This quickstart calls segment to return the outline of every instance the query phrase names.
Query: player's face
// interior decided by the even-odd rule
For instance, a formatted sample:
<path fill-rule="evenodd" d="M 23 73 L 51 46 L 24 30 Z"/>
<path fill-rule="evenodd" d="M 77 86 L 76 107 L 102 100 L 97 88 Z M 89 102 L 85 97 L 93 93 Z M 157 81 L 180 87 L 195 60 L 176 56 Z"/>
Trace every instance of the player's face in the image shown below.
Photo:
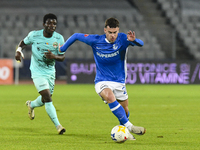
<path fill-rule="evenodd" d="M 107 40 L 112 43 L 114 43 L 118 36 L 119 31 L 119 27 L 114 28 L 110 28 L 108 25 L 105 29 L 104 27 L 104 31 L 106 35 Z"/>
<path fill-rule="evenodd" d="M 44 29 L 47 34 L 53 34 L 53 33 L 56 29 L 57 23 L 56 19 L 47 19 L 44 25 L 45 29 Z"/>

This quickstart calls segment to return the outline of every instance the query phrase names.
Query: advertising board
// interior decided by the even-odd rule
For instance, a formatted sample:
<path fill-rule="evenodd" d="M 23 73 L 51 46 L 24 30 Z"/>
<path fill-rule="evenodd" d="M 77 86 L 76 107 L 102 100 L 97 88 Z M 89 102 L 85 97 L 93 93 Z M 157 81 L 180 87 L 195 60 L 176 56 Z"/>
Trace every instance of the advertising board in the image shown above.
<path fill-rule="evenodd" d="M 0 84 L 13 84 L 13 60 L 11 59 L 0 59 Z"/>
<path fill-rule="evenodd" d="M 152 62 L 128 62 L 127 65 L 127 74 L 126 83 L 129 84 L 199 84 L 200 82 L 200 64 L 199 62 L 189 61 L 185 61 L 163 62 L 154 62 L 150 61 Z M 77 61 L 71 61 L 67 63 L 67 72 L 68 76 L 67 83 L 94 83 L 95 76 L 96 70 L 96 66 L 94 62 L 88 61 L 83 62 Z"/>

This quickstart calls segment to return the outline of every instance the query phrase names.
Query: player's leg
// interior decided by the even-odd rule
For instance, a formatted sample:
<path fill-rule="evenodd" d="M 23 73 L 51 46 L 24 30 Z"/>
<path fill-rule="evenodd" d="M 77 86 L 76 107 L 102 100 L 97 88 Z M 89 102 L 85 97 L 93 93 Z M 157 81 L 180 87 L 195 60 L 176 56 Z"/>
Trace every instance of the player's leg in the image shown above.
<path fill-rule="evenodd" d="M 31 107 L 34 108 L 43 106 L 44 104 L 42 101 L 42 96 L 40 95 L 33 101 L 31 101 Z"/>
<path fill-rule="evenodd" d="M 130 113 L 128 107 L 128 99 L 127 99 L 123 101 L 119 100 L 117 100 L 121 105 L 124 109 L 127 117 L 129 121 L 129 119 Z M 120 125 L 124 125 L 121 123 L 120 121 Z"/>
<path fill-rule="evenodd" d="M 127 125 L 127 127 L 131 132 L 139 135 L 143 135 L 146 131 L 146 129 L 145 128 L 132 125 L 128 127 Z M 128 99 L 124 101 L 119 101 L 119 102 L 123 107 L 126 113 L 127 118 L 129 119 L 130 114 L 128 108 Z M 121 125 L 124 125 L 122 124 L 124 123 L 120 122 Z"/>
<path fill-rule="evenodd" d="M 107 88 L 106 88 L 102 90 L 100 94 L 100 95 L 103 99 L 107 101 L 108 104 L 110 109 L 112 112 L 118 119 L 123 125 L 126 124 L 126 127 L 131 125 L 131 124 L 126 116 L 125 110 L 124 109 L 121 105 L 116 99 L 111 89 Z M 129 140 L 135 140 L 135 137 L 129 133 L 128 141 Z"/>
<path fill-rule="evenodd" d="M 44 89 L 46 90 L 43 90 L 39 92 L 42 96 L 44 100 L 45 104 L 45 109 L 52 122 L 53 122 L 58 131 L 59 134 L 63 134 L 65 131 L 65 130 L 60 123 L 57 116 L 56 110 L 53 104 L 51 96 L 49 89 Z"/>
<path fill-rule="evenodd" d="M 26 103 L 26 104 L 28 108 L 28 115 L 31 120 L 33 120 L 35 117 L 34 108 L 36 107 L 40 107 L 44 105 L 44 102 L 42 102 L 42 97 L 41 95 L 39 96 L 33 101 L 28 100 Z M 37 90 L 40 90 L 39 86 L 47 81 L 44 80 L 39 78 L 34 78 L 33 81 Z"/>
<path fill-rule="evenodd" d="M 116 99 L 114 94 L 110 88 L 106 88 L 102 90 L 100 94 L 100 95 L 103 99 L 107 101 L 108 104 L 110 109 L 115 116 L 117 117 L 120 122 L 122 122 L 122 124 L 124 124 L 128 122 L 128 117 L 127 119 L 125 111 L 124 109 Z"/>
<path fill-rule="evenodd" d="M 122 106 L 124 109 L 126 113 L 127 116 L 129 114 L 128 103 L 128 99 L 127 99 L 123 101 L 119 100 L 117 100 Z"/>
<path fill-rule="evenodd" d="M 112 90 L 112 86 L 110 82 L 100 82 L 96 84 L 95 87 L 96 92 L 100 95 L 102 99 L 108 103 L 109 107 L 113 114 L 117 117 L 120 122 L 122 122 L 122 124 L 124 124 L 128 122 L 128 117 L 127 119 L 125 111 L 124 109 L 119 103 L 116 99 L 116 98 Z"/>
<path fill-rule="evenodd" d="M 34 78 L 33 81 L 38 92 L 39 92 L 41 96 L 39 96 L 36 100 L 31 102 L 30 105 L 32 108 L 32 104 L 33 102 L 33 107 L 45 105 L 45 109 L 50 118 L 56 127 L 58 131 L 59 134 L 63 134 L 65 131 L 65 130 L 60 123 L 57 116 L 56 110 L 53 104 L 51 96 L 52 96 L 54 89 L 55 80 L 54 78 L 36 77 L 38 78 Z"/>
<path fill-rule="evenodd" d="M 129 120 L 129 115 L 130 115 L 128 107 L 128 96 L 125 85 L 126 84 L 116 83 L 112 86 L 114 86 L 113 92 L 115 96 L 124 109 L 126 113 L 126 116 L 128 119 Z M 119 123 L 127 127 L 131 132 L 139 135 L 143 135 L 146 131 L 147 130 L 143 127 L 134 126 L 131 122 L 130 124 L 130 121 L 129 121 L 126 123 L 125 124 L 119 120 L 121 122 Z"/>
<path fill-rule="evenodd" d="M 128 119 L 129 121 L 129 115 L 130 115 L 128 107 L 128 95 L 126 89 L 125 84 L 120 83 L 112 82 L 113 90 L 113 92 L 117 100 L 121 105 L 124 109 L 126 114 L 126 116 Z M 122 121 L 121 123 L 120 121 L 120 125 L 123 125 Z"/>
<path fill-rule="evenodd" d="M 143 135 L 145 133 L 146 129 L 142 127 L 138 127 L 133 125 L 129 120 L 127 116 L 128 116 L 129 112 L 128 107 L 128 97 L 125 86 L 124 84 L 116 83 L 109 83 L 106 85 L 102 85 L 100 82 L 98 85 L 98 82 L 95 86 L 96 92 L 101 91 L 99 95 L 105 100 L 106 100 L 110 108 L 113 113 L 118 119 L 122 125 L 126 126 L 131 132 L 139 135 Z M 126 102 L 121 102 L 121 105 L 116 99 L 121 100 L 119 101 L 124 101 Z M 103 86 L 105 88 L 102 88 Z M 100 86 L 101 88 L 99 88 Z"/>
<path fill-rule="evenodd" d="M 57 115 L 56 110 L 52 102 L 52 98 L 51 101 L 50 101 L 46 103 L 45 101 L 45 107 L 46 111 L 54 124 L 56 127 L 59 134 L 62 134 L 66 131 L 64 127 L 62 127 L 62 126 L 59 122 Z M 50 90 L 51 96 L 52 96 L 54 89 L 55 83 L 55 79 L 53 78 L 48 78 L 49 88 L 49 92 Z"/>

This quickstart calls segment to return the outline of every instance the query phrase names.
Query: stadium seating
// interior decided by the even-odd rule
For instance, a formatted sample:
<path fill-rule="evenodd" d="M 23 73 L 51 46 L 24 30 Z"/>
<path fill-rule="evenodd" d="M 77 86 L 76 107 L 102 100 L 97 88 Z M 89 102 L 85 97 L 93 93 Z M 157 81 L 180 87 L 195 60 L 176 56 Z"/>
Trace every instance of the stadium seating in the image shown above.
<path fill-rule="evenodd" d="M 196 58 L 194 59 L 200 59 L 200 38 L 199 40 L 200 32 L 199 33 L 200 25 L 200 15 L 199 11 L 200 9 L 200 5 L 199 0 L 168 0 L 170 1 L 162 0 L 157 0 L 157 1 L 161 7 L 166 16 L 169 20 L 171 25 L 175 28 L 177 32 L 179 37 L 187 48 L 188 48 L 190 53 Z"/>
<path fill-rule="evenodd" d="M 151 35 L 150 31 L 148 30 L 143 18 L 139 11 L 131 6 L 127 1 L 116 0 L 112 0 L 108 1 L 114 5 L 109 5 L 107 0 L 101 0 L 101 2 L 94 0 L 84 0 L 86 1 L 78 0 L 74 1 L 64 0 L 59 0 L 59 2 L 54 0 L 45 0 L 41 1 L 37 0 L 30 4 L 30 2 L 26 0 L 16 0 L 6 1 L 8 0 L 1 0 L 1 11 L 0 9 L 1 14 L 0 18 L 1 34 L 0 33 L 1 52 L 3 52 L 3 56 L 0 57 L 14 58 L 14 51 L 20 40 L 24 38 L 28 33 L 29 31 L 33 30 L 42 29 L 42 20 L 43 14 L 50 12 L 57 14 L 58 18 L 58 23 L 57 32 L 61 33 L 64 37 L 66 39 L 75 32 L 79 32 L 93 34 L 104 34 L 103 30 L 105 19 L 109 17 L 116 17 L 120 22 L 120 31 L 125 33 L 129 30 L 133 30 L 136 32 L 136 36 L 144 41 L 145 45 L 141 48 L 135 47 L 129 47 L 128 59 L 146 59 L 144 60 L 153 59 L 165 59 L 166 57 L 164 52 L 163 52 L 159 43 L 155 36 Z M 80 42 L 76 42 L 78 43 L 72 45 L 66 53 L 66 57 L 69 59 L 93 59 L 91 48 L 87 45 Z M 26 58 L 30 58 L 31 54 L 30 46 L 24 53 Z M 169 9 L 169 5 L 163 3 L 163 8 L 167 10 Z"/>
<path fill-rule="evenodd" d="M 75 0 L 77 1 L 61 0 L 57 1 L 53 0 L 44 0 L 42 1 L 36 0 L 30 4 L 30 1 L 24 0 L 1 0 L 0 4 L 0 28 L 1 26 L 0 35 L 0 57 L 9 58 L 13 58 L 15 49 L 20 40 L 24 38 L 31 30 L 42 29 L 42 20 L 43 14 L 50 12 L 57 14 L 59 23 L 57 29 L 59 33 L 63 34 L 64 38 L 66 39 L 75 32 L 79 32 L 93 34 L 104 34 L 103 32 L 104 22 L 107 17 L 115 17 L 119 19 L 120 23 L 120 32 L 126 32 L 131 29 L 135 31 L 137 37 L 143 40 L 145 44 L 143 48 L 131 47 L 129 49 L 128 59 L 166 59 L 166 56 L 161 47 L 161 43 L 158 42 L 157 37 L 153 36 L 147 28 L 144 18 L 138 10 L 130 5 L 127 1 L 115 0 L 108 1 L 114 5 L 109 5 L 107 0 L 101 0 L 101 4 L 95 0 Z M 198 0 L 153 0 L 159 5 L 169 22 L 176 30 L 178 36 L 186 47 L 188 48 L 190 53 L 194 55 L 196 59 L 200 59 L 200 12 L 199 14 L 200 5 Z M 66 58 L 92 59 L 91 48 L 85 44 L 78 42 L 76 44 L 72 45 L 66 53 Z M 26 58 L 30 58 L 31 51 L 29 46 L 29 49 L 25 53 Z"/>

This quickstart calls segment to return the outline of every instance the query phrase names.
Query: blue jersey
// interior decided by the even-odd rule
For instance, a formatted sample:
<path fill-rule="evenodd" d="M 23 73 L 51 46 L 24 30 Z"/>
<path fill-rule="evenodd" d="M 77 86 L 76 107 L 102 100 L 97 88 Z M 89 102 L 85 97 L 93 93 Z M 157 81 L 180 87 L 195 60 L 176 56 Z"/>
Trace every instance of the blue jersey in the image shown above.
<path fill-rule="evenodd" d="M 63 52 L 67 50 L 67 48 L 77 40 L 78 40 L 87 44 L 91 46 L 93 50 L 94 59 L 96 64 L 96 71 L 95 84 L 101 81 L 110 81 L 122 83 L 125 83 L 126 77 L 126 57 L 127 49 L 129 45 L 134 46 L 143 46 L 143 41 L 139 39 L 136 39 L 132 42 L 127 40 L 127 35 L 123 33 L 118 33 L 118 37 L 114 43 L 110 43 L 106 38 L 106 35 L 91 35 L 79 33 L 74 33 L 59 50 Z"/>

